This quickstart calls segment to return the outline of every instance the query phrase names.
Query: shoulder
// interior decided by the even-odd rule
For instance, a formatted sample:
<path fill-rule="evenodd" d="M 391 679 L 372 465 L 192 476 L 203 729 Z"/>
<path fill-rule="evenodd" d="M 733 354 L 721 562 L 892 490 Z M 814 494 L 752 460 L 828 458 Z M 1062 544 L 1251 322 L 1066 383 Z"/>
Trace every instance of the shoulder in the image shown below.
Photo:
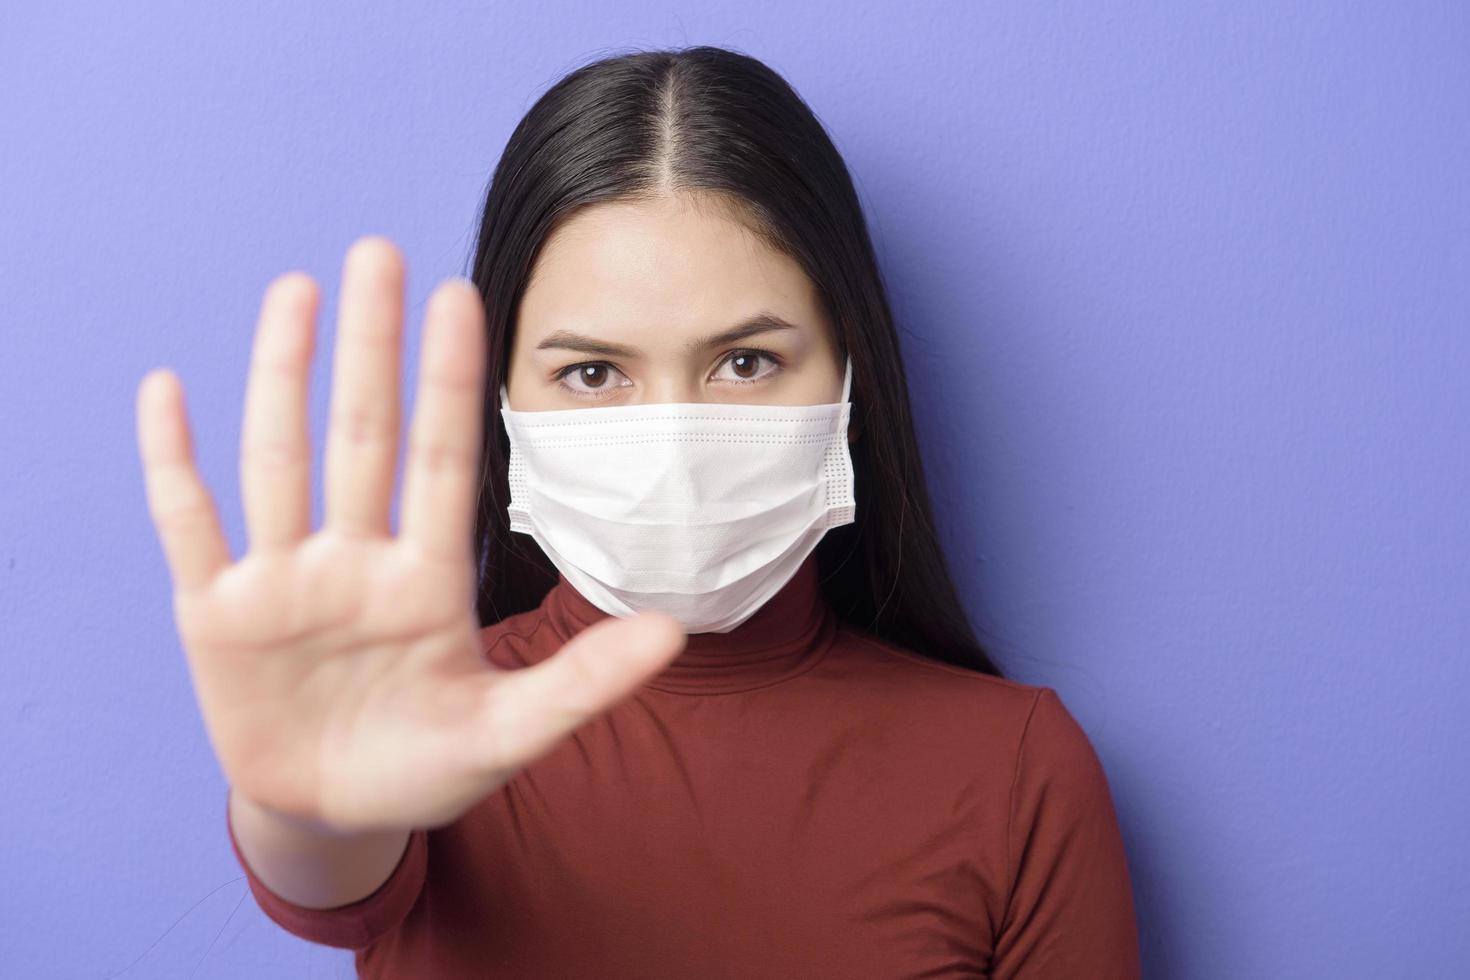
<path fill-rule="evenodd" d="M 1080 793 L 1095 792 L 1103 770 L 1090 739 L 1056 688 L 985 674 L 926 657 L 857 628 L 845 626 L 840 630 L 835 670 L 856 677 L 869 679 L 874 692 L 888 701 L 900 700 L 921 708 L 925 723 L 945 728 L 985 750 L 992 765 L 1004 764 L 1017 787 L 1026 779 L 1069 783 Z"/>
<path fill-rule="evenodd" d="M 932 709 L 947 708 L 996 720 L 1018 734 L 1042 697 L 1056 694 L 1051 688 L 1029 684 L 968 669 L 929 657 L 891 642 L 850 624 L 844 624 L 840 629 L 829 661 L 833 670 L 874 682 L 887 697 L 916 698 Z"/>

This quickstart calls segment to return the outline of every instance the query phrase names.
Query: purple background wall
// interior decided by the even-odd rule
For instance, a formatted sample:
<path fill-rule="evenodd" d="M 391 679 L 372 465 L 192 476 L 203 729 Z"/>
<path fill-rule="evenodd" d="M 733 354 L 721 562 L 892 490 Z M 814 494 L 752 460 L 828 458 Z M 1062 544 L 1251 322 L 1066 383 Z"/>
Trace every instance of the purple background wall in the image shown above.
<path fill-rule="evenodd" d="M 224 785 L 202 727 L 171 618 L 167 572 L 145 509 L 133 433 L 134 388 L 147 368 L 168 364 L 183 377 L 201 459 L 238 553 L 242 538 L 235 459 L 248 348 L 262 288 L 279 271 L 304 268 L 325 288 L 312 426 L 321 437 L 341 253 L 358 234 L 388 233 L 408 256 L 413 354 L 426 295 L 440 278 L 464 272 L 484 184 L 515 121 L 552 80 L 594 56 L 631 48 L 720 42 L 756 54 L 787 76 L 827 123 L 858 181 L 900 318 L 925 449 L 955 571 L 975 621 L 1012 677 L 1056 687 L 1091 735 L 1108 770 L 1126 833 L 1150 978 L 1463 977 L 1470 943 L 1470 180 L 1470 7 L 1459 3 L 949 3 L 939 4 L 620 2 L 613 4 L 252 4 L 7 4 L 0 12 L 0 441 L 4 450 L 0 521 L 0 975 L 21 977 L 350 977 L 349 954 L 301 943 L 266 921 L 248 896 L 224 834 Z"/>

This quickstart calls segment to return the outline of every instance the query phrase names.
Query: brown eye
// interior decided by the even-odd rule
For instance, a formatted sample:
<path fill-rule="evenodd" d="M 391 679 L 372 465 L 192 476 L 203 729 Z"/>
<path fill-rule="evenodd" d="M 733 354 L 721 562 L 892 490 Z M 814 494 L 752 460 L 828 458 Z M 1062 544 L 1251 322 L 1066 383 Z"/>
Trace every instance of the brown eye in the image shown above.
<path fill-rule="evenodd" d="M 734 384 L 743 384 L 769 380 L 781 371 L 783 365 L 778 357 L 766 351 L 755 349 L 749 349 L 730 353 L 725 356 L 720 363 L 715 379 Z"/>
<path fill-rule="evenodd" d="M 617 368 L 607 362 L 586 362 L 564 367 L 554 377 L 563 392 L 586 398 L 603 398 L 604 394 L 611 395 L 614 389 L 628 387 L 631 383 Z"/>

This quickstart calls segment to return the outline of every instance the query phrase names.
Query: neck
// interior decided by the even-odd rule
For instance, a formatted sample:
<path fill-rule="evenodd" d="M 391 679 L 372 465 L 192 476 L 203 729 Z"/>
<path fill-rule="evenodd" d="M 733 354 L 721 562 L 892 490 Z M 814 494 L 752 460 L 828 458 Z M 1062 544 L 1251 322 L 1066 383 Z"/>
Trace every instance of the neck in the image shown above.
<path fill-rule="evenodd" d="M 806 672 L 822 658 L 835 638 L 838 622 L 820 588 L 815 552 L 800 565 L 791 579 L 747 620 L 727 633 L 689 633 L 685 648 L 664 670 L 645 684 L 648 688 L 680 694 L 728 693 L 772 685 Z M 548 622 L 557 635 L 558 646 L 608 614 L 580 595 L 562 575 L 541 603 Z"/>

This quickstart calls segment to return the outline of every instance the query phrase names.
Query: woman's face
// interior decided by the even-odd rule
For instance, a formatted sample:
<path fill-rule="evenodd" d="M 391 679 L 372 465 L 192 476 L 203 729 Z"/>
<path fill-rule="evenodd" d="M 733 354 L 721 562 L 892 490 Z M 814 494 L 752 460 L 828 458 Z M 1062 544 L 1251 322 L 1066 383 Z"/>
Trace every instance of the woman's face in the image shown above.
<path fill-rule="evenodd" d="M 738 222 L 715 195 L 682 193 L 645 201 L 620 201 L 586 207 L 561 225 L 542 249 L 521 302 L 506 384 L 510 409 L 529 411 L 671 402 L 717 402 L 788 405 L 828 403 L 841 399 L 843 369 L 831 325 L 813 284 L 794 260 L 772 249 Z"/>

